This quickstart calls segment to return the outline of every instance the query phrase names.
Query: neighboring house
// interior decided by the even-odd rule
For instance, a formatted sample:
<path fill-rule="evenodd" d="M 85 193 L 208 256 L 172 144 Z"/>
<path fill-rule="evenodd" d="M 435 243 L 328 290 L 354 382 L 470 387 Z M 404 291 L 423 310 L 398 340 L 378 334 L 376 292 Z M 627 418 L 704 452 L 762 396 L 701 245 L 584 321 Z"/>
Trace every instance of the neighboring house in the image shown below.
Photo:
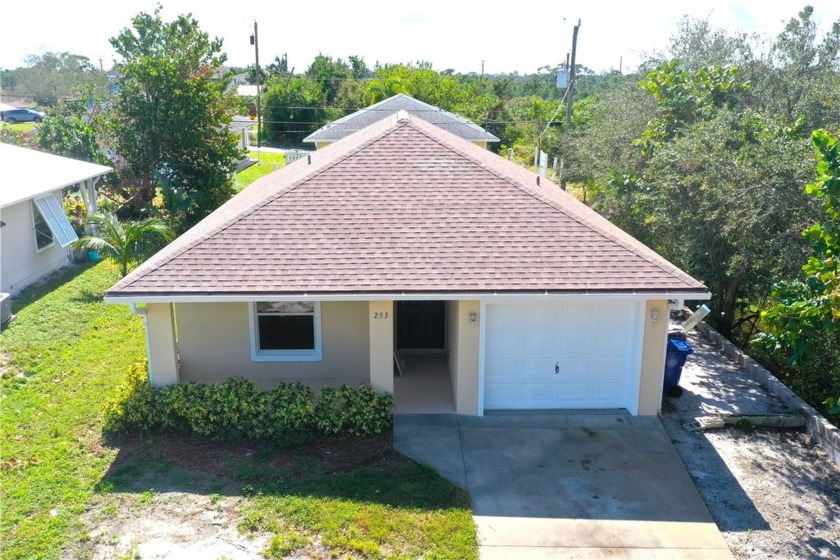
<path fill-rule="evenodd" d="M 396 400 L 426 398 L 426 384 L 407 390 L 402 382 L 420 378 L 428 368 L 440 371 L 452 412 L 478 416 L 490 409 L 626 409 L 632 414 L 655 415 L 661 402 L 669 307 L 685 299 L 709 299 L 707 288 L 553 184 L 523 168 L 419 118 L 401 111 L 257 181 L 107 291 L 106 302 L 131 304 L 145 316 L 151 382 L 157 386 L 186 381 L 217 382 L 240 375 L 266 389 L 280 382 L 298 381 L 313 386 L 368 383 L 379 390 L 393 392 Z M 405 378 L 395 377 L 395 361 L 404 367 Z"/>
<path fill-rule="evenodd" d="M 0 188 L 0 291 L 15 294 L 28 285 L 70 262 L 70 244 L 78 238 L 64 212 L 64 189 L 78 186 L 88 212 L 95 212 L 96 182 L 113 169 L 108 167 L 0 143 L 0 166 L 3 182 Z"/>
<path fill-rule="evenodd" d="M 318 149 L 352 134 L 388 116 L 401 110 L 418 117 L 464 139 L 486 148 L 488 143 L 500 142 L 498 138 L 473 122 L 460 116 L 418 100 L 406 94 L 401 93 L 327 124 L 302 140 L 314 143 Z"/>
<path fill-rule="evenodd" d="M 250 148 L 250 129 L 256 125 L 256 122 L 249 117 L 243 116 L 234 116 L 228 128 L 239 137 L 239 148 L 246 151 L 245 156 L 237 162 L 237 171 L 241 171 L 257 161 L 251 159 L 248 151 Z"/>
<path fill-rule="evenodd" d="M 256 97 L 259 90 L 259 86 L 255 85 L 245 84 L 238 84 L 236 87 L 236 95 L 240 97 Z"/>

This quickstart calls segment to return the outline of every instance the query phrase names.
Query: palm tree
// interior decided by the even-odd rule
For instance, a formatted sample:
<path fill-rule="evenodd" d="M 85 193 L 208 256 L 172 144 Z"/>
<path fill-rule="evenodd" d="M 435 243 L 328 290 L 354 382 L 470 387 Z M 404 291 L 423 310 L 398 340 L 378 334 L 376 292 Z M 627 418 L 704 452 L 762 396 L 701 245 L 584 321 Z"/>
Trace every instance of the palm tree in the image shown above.
<path fill-rule="evenodd" d="M 119 266 L 122 277 L 128 275 L 129 270 L 147 258 L 155 251 L 174 238 L 174 231 L 157 217 L 121 223 L 113 213 L 105 212 L 89 216 L 86 221 L 97 235 L 84 237 L 73 243 L 73 248 L 79 250 L 96 251 Z"/>

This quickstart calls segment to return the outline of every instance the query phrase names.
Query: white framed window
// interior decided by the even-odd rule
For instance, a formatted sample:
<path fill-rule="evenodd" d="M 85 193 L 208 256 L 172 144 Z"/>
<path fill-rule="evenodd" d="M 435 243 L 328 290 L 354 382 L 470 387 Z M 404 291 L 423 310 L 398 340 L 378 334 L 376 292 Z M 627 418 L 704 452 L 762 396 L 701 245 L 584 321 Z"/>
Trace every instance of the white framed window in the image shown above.
<path fill-rule="evenodd" d="M 53 246 L 55 242 L 52 232 L 43 216 L 36 205 L 34 203 L 32 207 L 36 246 L 36 251 L 39 252 Z"/>
<path fill-rule="evenodd" d="M 321 322 L 321 310 L 319 302 L 296 301 L 284 301 L 282 302 L 255 302 L 250 305 L 251 352 L 253 361 L 318 361 L 322 359 Z"/>
<path fill-rule="evenodd" d="M 79 238 L 76 234 L 65 214 L 61 205 L 53 194 L 34 199 L 32 208 L 36 242 L 36 250 L 41 251 L 51 246 L 57 241 L 63 247 L 67 247 Z"/>

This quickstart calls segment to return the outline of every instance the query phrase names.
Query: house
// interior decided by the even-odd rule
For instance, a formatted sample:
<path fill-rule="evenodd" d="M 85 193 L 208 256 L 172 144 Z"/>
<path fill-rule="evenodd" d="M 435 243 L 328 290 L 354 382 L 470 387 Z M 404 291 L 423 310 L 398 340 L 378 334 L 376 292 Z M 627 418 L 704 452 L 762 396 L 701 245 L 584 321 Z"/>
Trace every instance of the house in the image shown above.
<path fill-rule="evenodd" d="M 626 409 L 632 414 L 655 415 L 660 407 L 669 306 L 684 299 L 709 299 L 707 288 L 553 184 L 518 165 L 403 110 L 385 118 L 255 182 L 106 292 L 106 302 L 131 304 L 145 318 L 151 383 L 158 386 L 185 381 L 217 382 L 240 375 L 267 389 L 279 382 L 301 381 L 314 387 L 365 383 L 394 394 L 397 411 L 445 411 L 478 416 L 491 409 Z"/>
<path fill-rule="evenodd" d="M 228 126 L 231 132 L 237 135 L 239 143 L 239 149 L 246 151 L 244 157 L 237 162 L 237 172 L 242 171 L 257 161 L 250 158 L 248 151 L 250 147 L 250 133 L 252 128 L 256 125 L 256 121 L 246 116 L 234 116 Z"/>
<path fill-rule="evenodd" d="M 401 93 L 345 116 L 322 127 L 308 136 L 302 141 L 314 143 L 318 149 L 352 134 L 382 119 L 399 111 L 405 111 L 410 115 L 416 116 L 464 139 L 486 148 L 488 143 L 499 142 L 499 138 L 474 123 L 460 116 L 418 100 L 404 93 Z"/>
<path fill-rule="evenodd" d="M 0 189 L 0 291 L 15 294 L 25 287 L 70 262 L 70 244 L 78 238 L 64 211 L 64 190 L 77 186 L 89 214 L 96 211 L 96 184 L 101 177 L 113 170 L 109 167 L 45 153 L 0 142 L 0 166 L 3 170 L 3 183 Z"/>

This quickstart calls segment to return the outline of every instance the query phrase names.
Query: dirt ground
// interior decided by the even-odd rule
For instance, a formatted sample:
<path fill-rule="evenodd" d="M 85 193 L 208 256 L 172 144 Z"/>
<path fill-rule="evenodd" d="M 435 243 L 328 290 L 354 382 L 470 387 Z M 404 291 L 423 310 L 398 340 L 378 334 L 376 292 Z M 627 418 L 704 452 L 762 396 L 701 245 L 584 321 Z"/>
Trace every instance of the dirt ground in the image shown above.
<path fill-rule="evenodd" d="M 99 486 L 93 500 L 81 517 L 77 528 L 62 556 L 63 560 L 149 560 L 156 559 L 201 560 L 262 560 L 271 545 L 271 534 L 241 528 L 248 523 L 241 515 L 242 506 L 259 493 L 259 474 L 249 468 L 267 466 L 284 475 L 314 470 L 326 473 L 344 473 L 362 466 L 386 465 L 395 455 L 389 433 L 365 438 L 321 440 L 286 450 L 278 450 L 259 442 L 207 442 L 174 436 L 157 436 L 144 439 L 132 436 L 109 443 L 119 449 L 118 456 Z M 289 559 L 329 559 L 331 552 L 317 541 L 308 545 Z"/>
<path fill-rule="evenodd" d="M 734 555 L 740 559 L 839 558 L 840 554 L 840 470 L 803 429 L 781 429 L 744 426 L 690 433 L 682 426 L 698 417 L 724 413 L 742 413 L 746 414 L 787 412 L 783 403 L 770 394 L 746 372 L 722 355 L 697 334 L 690 334 L 689 341 L 696 352 L 688 357 L 680 383 L 685 393 L 679 398 L 665 398 L 662 421 L 678 452 Z"/>

